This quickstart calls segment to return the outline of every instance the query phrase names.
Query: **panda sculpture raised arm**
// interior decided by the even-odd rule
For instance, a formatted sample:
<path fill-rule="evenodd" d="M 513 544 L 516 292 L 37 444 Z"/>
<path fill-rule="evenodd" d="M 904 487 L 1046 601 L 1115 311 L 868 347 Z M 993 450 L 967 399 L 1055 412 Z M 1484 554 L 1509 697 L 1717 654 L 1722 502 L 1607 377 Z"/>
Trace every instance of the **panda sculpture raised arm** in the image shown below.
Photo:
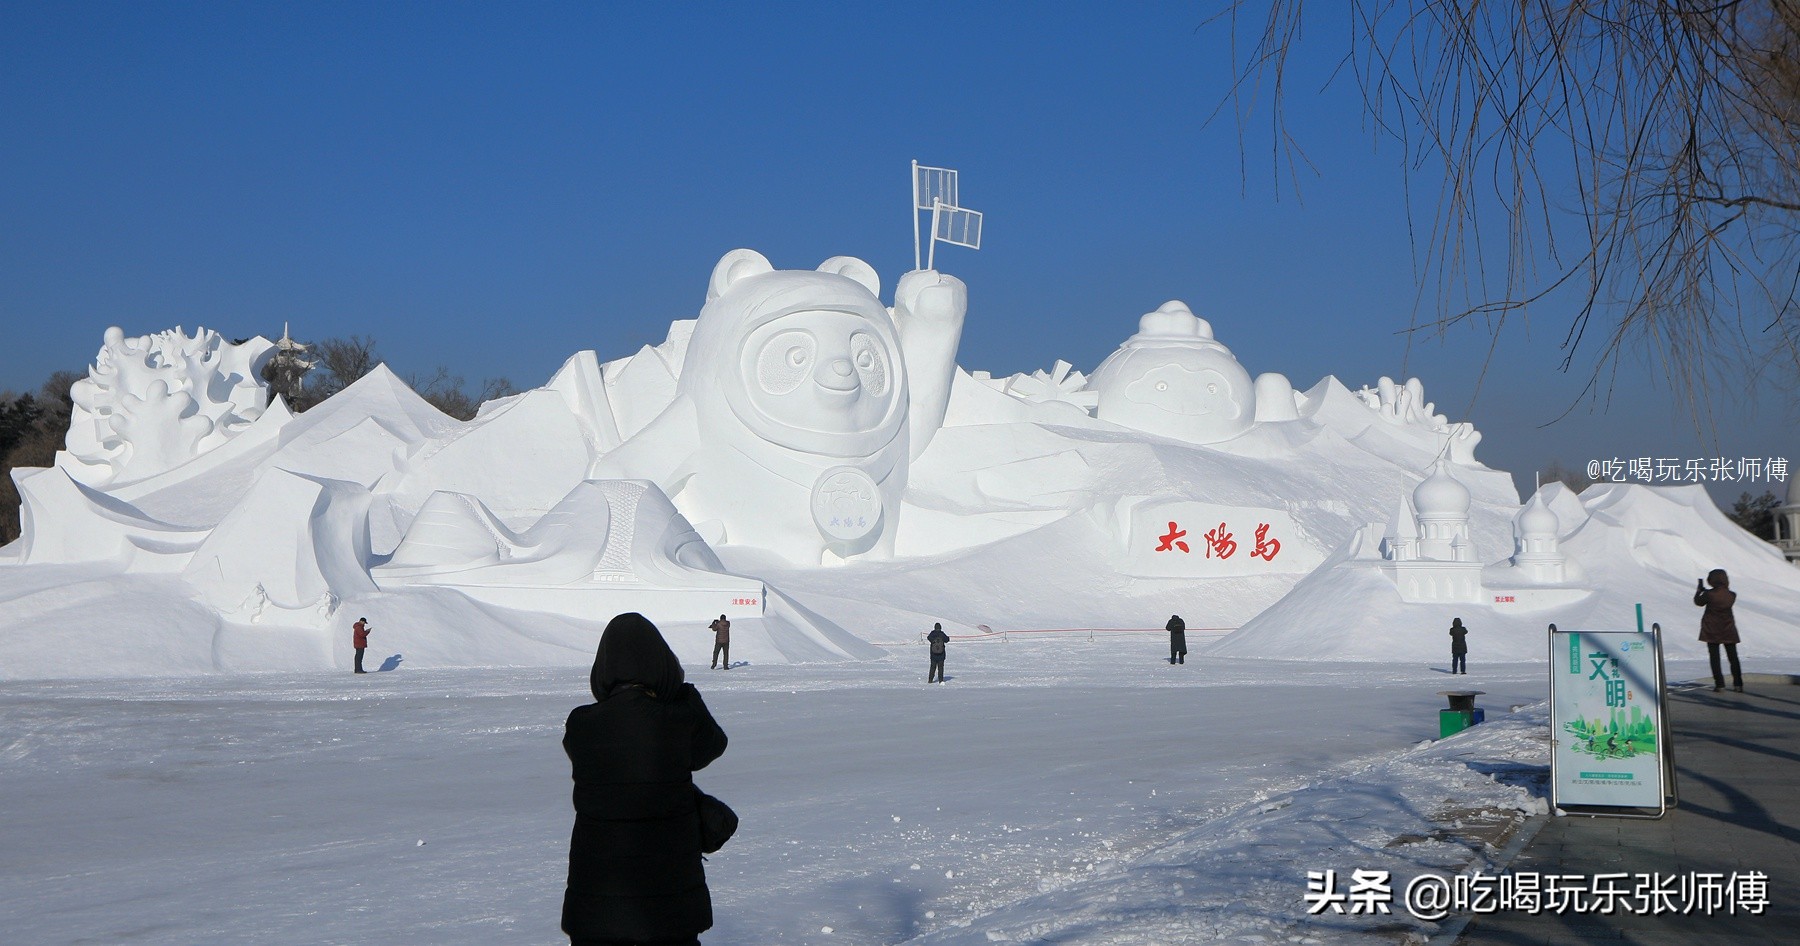
<path fill-rule="evenodd" d="M 716 541 L 762 549 L 795 564 L 818 564 L 858 555 L 891 556 L 909 460 L 942 422 L 966 305 L 966 290 L 959 280 L 928 271 L 910 273 L 902 280 L 892 312 L 879 302 L 879 278 L 870 265 L 852 257 L 833 257 L 815 271 L 776 270 L 757 252 L 743 248 L 726 254 L 715 267 L 669 407 L 629 441 L 595 461 L 593 478 L 644 478 L 656 482 L 703 534 Z"/>

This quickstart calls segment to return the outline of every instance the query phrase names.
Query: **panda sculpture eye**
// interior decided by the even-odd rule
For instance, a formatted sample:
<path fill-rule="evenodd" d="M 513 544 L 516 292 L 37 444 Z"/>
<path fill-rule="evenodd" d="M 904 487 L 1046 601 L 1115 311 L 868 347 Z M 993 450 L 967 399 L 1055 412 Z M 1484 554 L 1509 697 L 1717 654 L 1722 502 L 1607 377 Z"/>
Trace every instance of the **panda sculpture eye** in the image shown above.
<path fill-rule="evenodd" d="M 863 332 L 855 332 L 850 339 L 850 348 L 862 387 L 868 394 L 879 397 L 887 393 L 889 386 L 887 358 L 880 341 L 873 335 Z"/>
<path fill-rule="evenodd" d="M 775 334 L 763 344 L 756 363 L 756 382 L 767 393 L 780 395 L 792 392 L 805 380 L 816 349 L 816 341 L 810 333 L 802 330 L 791 330 Z"/>

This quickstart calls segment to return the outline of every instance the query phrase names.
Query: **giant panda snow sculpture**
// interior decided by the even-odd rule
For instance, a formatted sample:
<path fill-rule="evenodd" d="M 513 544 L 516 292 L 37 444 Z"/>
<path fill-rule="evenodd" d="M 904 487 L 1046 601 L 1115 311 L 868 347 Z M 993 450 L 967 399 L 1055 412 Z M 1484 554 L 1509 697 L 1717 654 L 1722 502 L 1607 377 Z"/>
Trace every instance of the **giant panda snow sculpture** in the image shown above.
<path fill-rule="evenodd" d="M 966 301 L 966 288 L 956 279 L 928 271 L 907 274 L 891 312 L 878 300 L 879 278 L 869 265 L 852 257 L 834 257 L 815 271 L 778 271 L 758 252 L 741 248 L 725 255 L 716 267 L 682 365 L 674 401 L 640 433 L 594 462 L 594 478 L 641 478 L 655 481 L 710 541 L 765 550 L 793 563 L 814 565 L 861 554 L 891 555 L 911 446 L 941 423 Z"/>

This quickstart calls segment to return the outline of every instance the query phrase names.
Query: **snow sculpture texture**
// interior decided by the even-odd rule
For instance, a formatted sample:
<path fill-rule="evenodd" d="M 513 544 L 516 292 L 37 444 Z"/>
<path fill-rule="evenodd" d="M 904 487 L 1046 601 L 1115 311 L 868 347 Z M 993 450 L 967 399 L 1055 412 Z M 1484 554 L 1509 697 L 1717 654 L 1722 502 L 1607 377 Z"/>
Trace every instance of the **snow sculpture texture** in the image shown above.
<path fill-rule="evenodd" d="M 215 448 L 240 433 L 262 414 L 266 389 L 259 377 L 263 366 L 273 353 L 273 343 L 258 336 L 238 345 L 227 342 L 216 332 L 202 328 L 191 338 L 180 328 L 128 339 L 118 326 L 109 327 L 87 378 L 75 383 L 70 391 L 74 407 L 65 452 L 57 461 L 75 479 L 97 488 L 140 480 L 173 468 Z"/>
<path fill-rule="evenodd" d="M 966 290 L 959 280 L 930 271 L 911 272 L 901 281 L 892 313 L 878 301 L 879 278 L 868 264 L 850 257 L 834 257 L 815 271 L 776 271 L 761 254 L 743 248 L 724 255 L 713 272 L 707 298 L 689 340 L 672 404 L 626 443 L 598 459 L 588 476 L 595 479 L 648 479 L 657 484 L 709 540 L 759 547 L 793 563 L 810 564 L 862 554 L 891 555 L 909 461 L 943 422 L 966 303 Z"/>
<path fill-rule="evenodd" d="M 508 529 L 477 496 L 438 491 L 427 500 L 389 561 L 372 571 L 383 588 L 438 585 L 454 587 L 472 598 L 505 607 L 577 614 L 603 614 L 636 609 L 652 611 L 668 619 L 704 622 L 723 612 L 734 619 L 762 617 L 763 584 L 726 573 L 714 554 L 655 486 L 643 481 L 585 481 L 576 485 L 554 508 L 521 533 Z"/>
<path fill-rule="evenodd" d="M 1419 428 L 1437 433 L 1448 439 L 1450 460 L 1461 465 L 1475 465 L 1473 452 L 1482 435 L 1470 423 L 1464 422 L 1451 424 L 1444 415 L 1435 412 L 1435 403 L 1425 400 L 1422 382 L 1416 378 L 1409 379 L 1403 384 L 1397 384 L 1391 377 L 1378 378 L 1376 389 L 1365 387 L 1356 393 L 1383 421 L 1396 426 Z"/>
<path fill-rule="evenodd" d="M 1256 395 L 1250 376 L 1225 346 L 1213 339 L 1210 323 L 1195 316 L 1183 302 L 1171 301 L 1140 318 L 1140 329 L 1091 374 L 1088 387 L 1098 392 L 1098 418 L 1128 427 L 1192 443 L 1206 444 L 1229 440 L 1247 431 L 1256 420 Z"/>

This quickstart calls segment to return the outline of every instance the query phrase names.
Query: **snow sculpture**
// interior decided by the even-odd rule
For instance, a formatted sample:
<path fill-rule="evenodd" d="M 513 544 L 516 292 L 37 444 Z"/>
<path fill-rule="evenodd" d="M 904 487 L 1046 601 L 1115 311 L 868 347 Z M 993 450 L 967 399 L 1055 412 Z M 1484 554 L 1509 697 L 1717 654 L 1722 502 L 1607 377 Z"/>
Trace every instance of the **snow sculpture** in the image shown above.
<path fill-rule="evenodd" d="M 1775 530 L 1774 543 L 1791 563 L 1800 566 L 1800 476 L 1789 476 L 1785 503 L 1773 511 Z"/>
<path fill-rule="evenodd" d="M 1029 374 L 1019 373 L 999 381 L 987 377 L 986 372 L 978 372 L 971 377 L 996 385 L 1005 393 L 1029 403 L 1063 405 L 1088 415 L 1098 406 L 1099 393 L 1087 388 L 1087 380 L 1081 372 L 1072 370 L 1072 364 L 1063 360 L 1057 360 L 1049 372 L 1039 369 Z"/>
<path fill-rule="evenodd" d="M 1261 423 L 1291 421 L 1299 418 L 1298 399 L 1289 379 L 1283 374 L 1270 372 L 1257 375 L 1254 384 L 1255 422 Z"/>
<path fill-rule="evenodd" d="M 208 530 L 171 524 L 151 518 L 129 504 L 73 479 L 63 467 L 16 470 L 12 471 L 21 497 L 21 539 L 18 545 L 22 564 L 57 564 L 83 562 L 110 562 L 135 571 L 160 572 L 179 571 L 205 538 Z"/>
<path fill-rule="evenodd" d="M 1409 500 L 1403 499 L 1382 542 L 1383 570 L 1399 589 L 1403 600 L 1410 602 L 1474 602 L 1480 600 L 1482 564 L 1476 560 L 1469 529 L 1471 492 L 1450 473 L 1446 460 L 1439 458 L 1431 472 L 1413 491 Z"/>
<path fill-rule="evenodd" d="M 1523 579 L 1531 583 L 1552 584 L 1563 582 L 1567 576 L 1568 565 L 1558 546 L 1559 520 L 1538 491 L 1515 519 L 1516 550 L 1511 560 Z"/>
<path fill-rule="evenodd" d="M 1568 558 L 1560 547 L 1563 520 L 1555 508 L 1559 503 L 1573 506 L 1571 518 L 1579 520 L 1586 517 L 1579 502 L 1562 484 L 1548 484 L 1539 488 L 1514 519 L 1515 551 L 1509 559 L 1488 566 L 1483 572 L 1484 591 L 1491 592 L 1494 607 L 1525 611 L 1567 606 L 1591 596 L 1593 590 L 1585 584 L 1585 574 L 1579 563 Z"/>
<path fill-rule="evenodd" d="M 1098 392 L 1098 418 L 1128 427 L 1191 443 L 1208 444 L 1230 439 L 1244 433 L 1256 421 L 1256 395 L 1249 375 L 1225 346 L 1215 340 L 1208 322 L 1195 316 L 1183 302 L 1171 301 L 1140 318 L 1139 331 L 1099 365 L 1089 380 L 1089 387 Z"/>
<path fill-rule="evenodd" d="M 270 466 L 262 472 L 243 500 L 211 531 L 182 574 L 203 600 L 223 614 L 240 614 L 259 624 L 272 608 L 284 614 L 281 624 L 323 626 L 343 598 L 376 590 L 366 568 L 370 558 L 369 493 L 357 483 L 305 475 Z"/>
<path fill-rule="evenodd" d="M 725 255 L 713 271 L 706 304 L 688 342 L 672 403 L 640 432 L 596 461 L 588 475 L 594 479 L 647 479 L 657 484 L 710 540 L 760 548 L 792 562 L 810 565 L 860 554 L 891 555 L 913 438 L 927 440 L 944 418 L 967 295 L 961 281 L 929 271 L 912 272 L 902 279 L 891 314 L 878 300 L 879 278 L 868 264 L 850 257 L 833 257 L 817 271 L 776 271 L 761 254 L 742 248 Z"/>
<path fill-rule="evenodd" d="M 216 332 L 202 328 L 191 338 L 181 328 L 129 339 L 117 325 L 106 329 L 104 342 L 86 379 L 74 383 L 70 393 L 74 406 L 65 449 L 56 462 L 80 482 L 101 487 L 144 479 L 182 464 L 221 445 L 245 429 L 262 414 L 267 398 L 260 371 L 273 352 L 273 343 L 258 336 L 238 345 L 227 342 Z"/>
<path fill-rule="evenodd" d="M 1422 382 L 1416 378 L 1408 379 L 1403 385 L 1386 376 L 1379 378 L 1375 389 L 1365 386 L 1355 394 L 1384 421 L 1395 426 L 1417 428 L 1435 433 L 1449 440 L 1449 460 L 1462 465 L 1475 465 L 1473 451 L 1482 438 L 1470 422 L 1449 423 L 1445 415 L 1435 413 L 1435 404 L 1425 400 Z"/>
<path fill-rule="evenodd" d="M 451 586 L 472 598 L 505 607 L 579 615 L 614 613 L 625 610 L 652 611 L 665 620 L 705 622 L 722 613 L 734 618 L 762 618 L 764 589 L 761 582 L 724 573 L 716 556 L 655 485 L 645 481 L 587 481 L 577 484 L 556 506 L 522 533 L 513 533 L 474 495 L 436 492 L 422 506 L 390 560 L 372 571 L 383 589 L 436 585 Z"/>

